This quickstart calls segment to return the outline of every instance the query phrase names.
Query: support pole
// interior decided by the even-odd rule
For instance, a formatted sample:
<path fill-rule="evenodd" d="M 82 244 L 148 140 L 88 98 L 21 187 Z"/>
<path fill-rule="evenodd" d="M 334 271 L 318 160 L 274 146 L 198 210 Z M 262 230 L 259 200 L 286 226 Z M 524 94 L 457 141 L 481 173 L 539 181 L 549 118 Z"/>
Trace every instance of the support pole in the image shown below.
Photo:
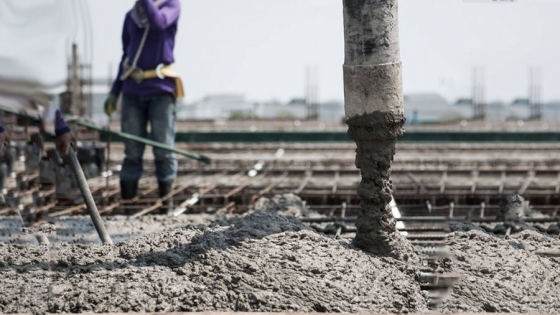
<path fill-rule="evenodd" d="M 361 201 L 361 207 L 358 220 L 356 224 L 357 232 L 354 243 L 362 249 L 375 254 L 392 256 L 404 259 L 414 256 L 412 246 L 396 231 L 396 222 L 388 205 L 392 198 L 391 166 L 395 152 L 396 139 L 404 133 L 404 105 L 398 31 L 398 0 L 344 0 L 345 52 L 344 74 L 345 110 L 349 137 L 354 140 L 357 146 L 355 164 L 361 171 L 362 178 L 358 191 Z"/>
<path fill-rule="evenodd" d="M 69 109 L 69 112 L 65 112 L 65 114 L 73 113 L 79 115 L 83 115 L 83 107 L 81 85 L 81 78 L 80 65 L 78 53 L 78 47 L 76 43 L 73 43 L 72 48 L 72 101 L 71 103 L 73 107 Z"/>
<path fill-rule="evenodd" d="M 71 168 L 73 172 L 78 183 L 78 185 L 89 213 L 97 232 L 101 240 L 105 244 L 113 244 L 113 243 L 105 227 L 102 219 L 100 215 L 90 190 L 85 176 L 80 165 L 77 157 L 72 147 L 70 147 L 68 151 L 68 155 Z"/>

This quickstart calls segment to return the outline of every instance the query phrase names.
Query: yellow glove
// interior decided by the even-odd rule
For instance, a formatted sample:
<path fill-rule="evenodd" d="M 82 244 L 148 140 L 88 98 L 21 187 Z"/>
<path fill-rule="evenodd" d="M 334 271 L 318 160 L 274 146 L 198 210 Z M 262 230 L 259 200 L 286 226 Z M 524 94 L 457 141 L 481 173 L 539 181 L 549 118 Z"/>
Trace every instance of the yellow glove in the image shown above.
<path fill-rule="evenodd" d="M 113 94 L 109 94 L 104 104 L 104 110 L 107 116 L 111 116 L 117 109 L 118 96 L 117 98 L 117 96 Z"/>

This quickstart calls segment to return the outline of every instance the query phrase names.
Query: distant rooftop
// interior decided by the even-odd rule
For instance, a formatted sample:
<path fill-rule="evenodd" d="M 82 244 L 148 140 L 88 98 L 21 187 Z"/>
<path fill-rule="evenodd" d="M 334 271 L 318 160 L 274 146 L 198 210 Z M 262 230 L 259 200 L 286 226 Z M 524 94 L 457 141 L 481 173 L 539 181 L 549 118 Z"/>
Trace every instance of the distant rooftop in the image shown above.
<path fill-rule="evenodd" d="M 215 94 L 206 96 L 202 101 L 205 102 L 243 102 L 246 100 L 244 95 L 242 94 L 235 94 L 231 93 L 233 94 Z"/>

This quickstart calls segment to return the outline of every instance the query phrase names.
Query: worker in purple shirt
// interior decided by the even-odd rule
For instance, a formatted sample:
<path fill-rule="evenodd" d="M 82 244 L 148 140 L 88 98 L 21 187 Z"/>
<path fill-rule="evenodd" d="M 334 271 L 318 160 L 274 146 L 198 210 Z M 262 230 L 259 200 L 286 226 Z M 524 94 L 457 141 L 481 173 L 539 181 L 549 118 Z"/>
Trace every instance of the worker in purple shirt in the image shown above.
<path fill-rule="evenodd" d="M 126 15 L 122 32 L 123 53 L 117 77 L 112 87 L 110 94 L 105 103 L 105 112 L 109 117 L 116 111 L 118 97 L 122 94 L 121 127 L 123 132 L 146 138 L 148 122 L 151 127 L 151 136 L 153 140 L 174 147 L 175 135 L 176 99 L 183 97 L 183 87 L 180 79 L 170 66 L 174 61 L 173 51 L 180 13 L 180 0 L 137 0 L 133 8 Z M 138 182 L 143 172 L 143 157 L 145 144 L 128 141 L 125 144 L 125 157 L 120 174 L 121 195 L 123 200 L 135 199 L 138 192 Z M 173 154 L 161 149 L 153 148 L 160 198 L 168 195 L 172 190 L 177 171 L 177 161 Z M 171 201 L 164 204 L 161 210 L 162 214 L 169 211 L 173 205 Z M 134 214 L 130 209 L 124 209 L 127 215 Z"/>

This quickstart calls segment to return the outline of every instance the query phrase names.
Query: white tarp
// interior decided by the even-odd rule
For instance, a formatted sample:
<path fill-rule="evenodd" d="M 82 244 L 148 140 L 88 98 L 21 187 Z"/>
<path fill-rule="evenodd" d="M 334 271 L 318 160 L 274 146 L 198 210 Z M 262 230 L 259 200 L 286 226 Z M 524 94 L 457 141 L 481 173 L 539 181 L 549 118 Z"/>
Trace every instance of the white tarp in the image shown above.
<path fill-rule="evenodd" d="M 0 102 L 15 108 L 27 108 L 34 103 L 43 105 L 47 105 L 54 95 L 61 93 L 66 90 L 66 81 L 68 77 L 68 64 L 72 44 L 76 39 L 77 32 L 81 30 L 81 16 L 82 12 L 77 4 L 80 0 L 0 0 Z"/>

